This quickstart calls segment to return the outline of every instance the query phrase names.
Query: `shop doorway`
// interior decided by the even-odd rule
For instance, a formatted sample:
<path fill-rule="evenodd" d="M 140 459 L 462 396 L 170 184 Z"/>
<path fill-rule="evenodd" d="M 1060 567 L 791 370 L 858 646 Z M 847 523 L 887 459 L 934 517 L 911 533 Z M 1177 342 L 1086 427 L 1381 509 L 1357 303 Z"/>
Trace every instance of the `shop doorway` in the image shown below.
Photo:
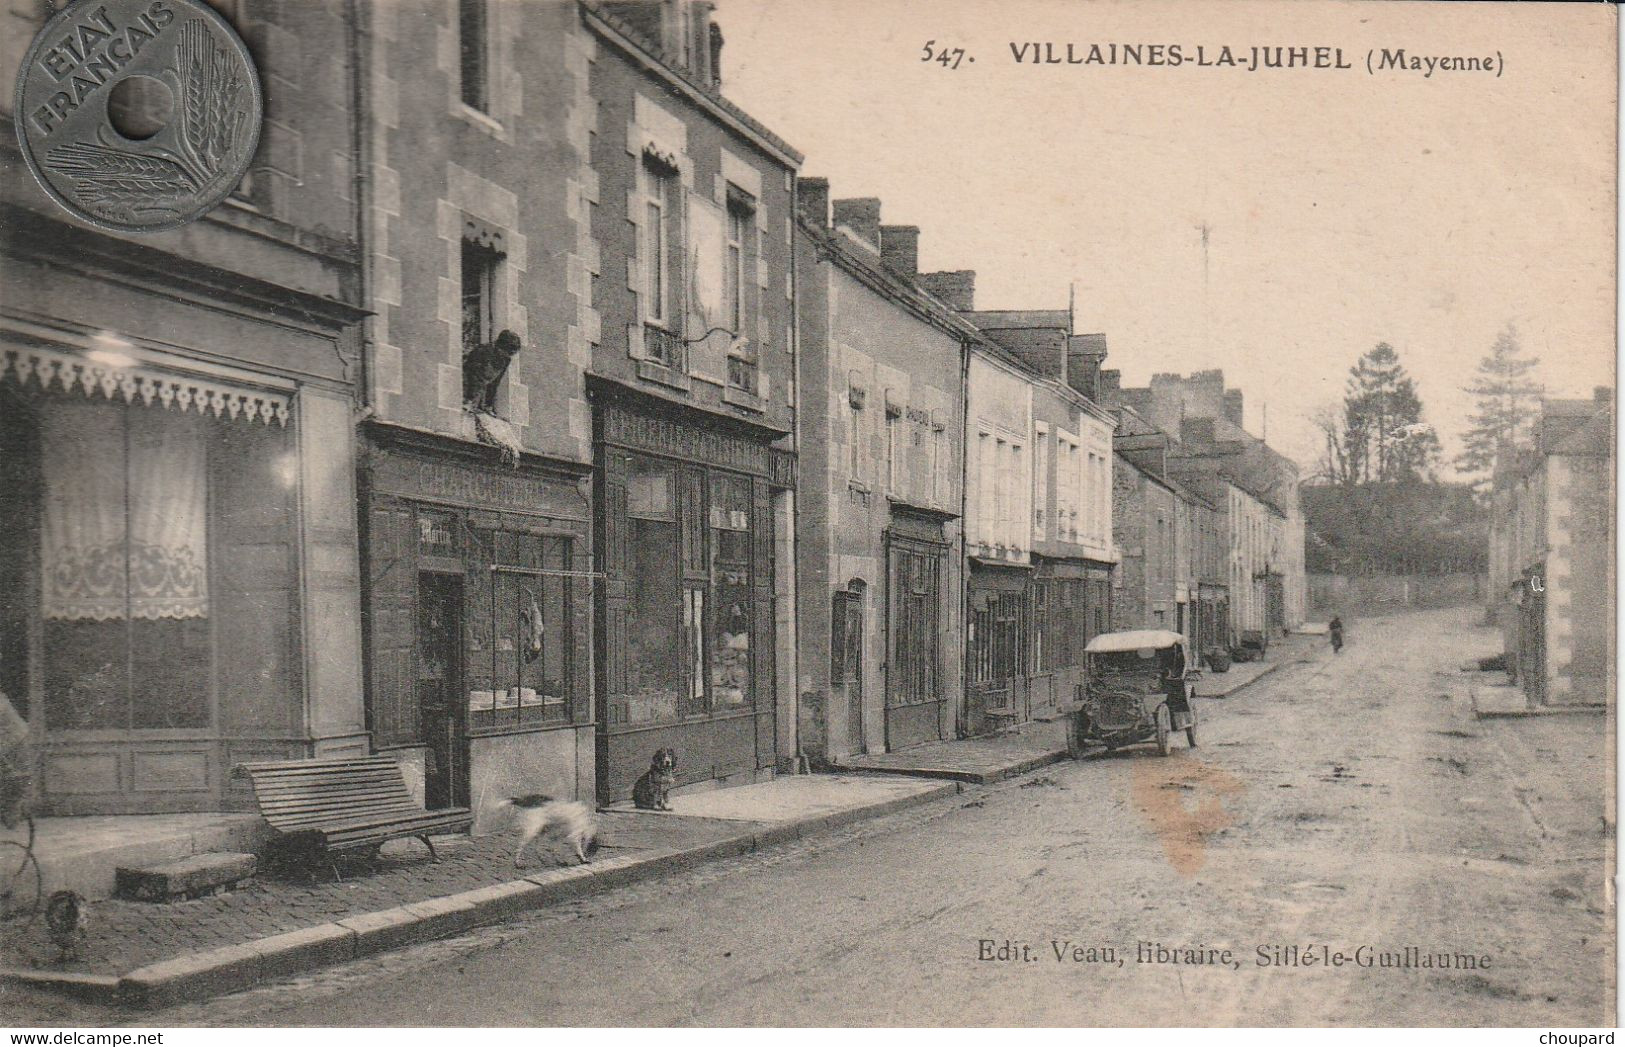
<path fill-rule="evenodd" d="M 430 809 L 469 805 L 469 765 L 467 740 L 462 717 L 463 698 L 461 655 L 463 632 L 463 580 L 459 575 L 425 572 L 419 574 L 417 649 L 417 692 L 420 729 L 428 748 L 425 771 L 425 804 Z"/>
<path fill-rule="evenodd" d="M 832 704 L 845 705 L 847 721 L 847 753 L 856 755 L 864 753 L 863 721 L 862 650 L 864 635 L 863 624 L 862 589 L 859 585 L 847 591 L 839 591 L 834 594 L 832 630 Z"/>

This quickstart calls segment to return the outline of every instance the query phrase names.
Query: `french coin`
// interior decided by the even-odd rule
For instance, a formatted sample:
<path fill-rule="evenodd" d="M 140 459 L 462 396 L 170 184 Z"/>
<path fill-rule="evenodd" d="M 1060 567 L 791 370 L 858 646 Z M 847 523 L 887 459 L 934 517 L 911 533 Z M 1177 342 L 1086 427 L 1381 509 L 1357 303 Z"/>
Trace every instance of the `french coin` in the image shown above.
<path fill-rule="evenodd" d="M 222 17 L 200 0 L 76 0 L 49 20 L 33 40 L 18 75 L 14 110 L 23 159 L 47 195 L 85 223 L 122 233 L 172 229 L 199 218 L 227 197 L 246 174 L 259 138 L 264 106 L 256 69 L 240 38 Z"/>

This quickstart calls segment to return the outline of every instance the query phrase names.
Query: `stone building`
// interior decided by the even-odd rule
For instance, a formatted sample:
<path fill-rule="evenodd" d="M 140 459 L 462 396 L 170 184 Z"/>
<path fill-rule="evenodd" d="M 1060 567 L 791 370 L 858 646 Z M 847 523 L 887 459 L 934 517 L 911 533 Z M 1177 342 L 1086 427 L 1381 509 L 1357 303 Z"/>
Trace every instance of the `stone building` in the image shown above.
<path fill-rule="evenodd" d="M 29 724 L 38 755 L 39 813 L 61 815 L 243 809 L 252 803 L 247 786 L 228 777 L 238 761 L 365 753 L 369 745 L 362 695 L 353 426 L 362 308 L 351 62 L 357 30 L 348 7 L 315 4 L 257 5 L 217 4 L 245 40 L 260 70 L 267 116 L 251 172 L 229 200 L 181 230 L 133 235 L 98 231 L 72 218 L 44 196 L 22 165 L 14 133 L 0 135 L 0 284 L 0 676 L 0 694 Z M 49 4 L 11 4 L 0 46 L 6 69 L 16 69 Z M 11 112 L 13 79 L 0 83 L 0 107 Z"/>
<path fill-rule="evenodd" d="M 364 5 L 367 288 L 371 305 L 362 493 L 366 534 L 369 709 L 376 746 L 396 753 L 431 803 L 474 804 L 521 788 L 606 802 L 626 797 L 657 747 L 676 747 L 682 783 L 772 774 L 780 751 L 778 704 L 794 693 L 775 667 L 794 648 L 771 594 L 789 592 L 789 525 L 794 477 L 790 225 L 794 152 L 720 96 L 721 33 L 711 31 L 708 4 L 409 0 Z"/>
<path fill-rule="evenodd" d="M 369 304 L 360 494 L 364 532 L 369 721 L 375 748 L 396 755 L 430 806 L 475 805 L 483 829 L 488 799 L 527 790 L 591 799 L 595 793 L 592 622 L 593 601 L 592 420 L 584 380 L 603 330 L 591 288 L 600 253 L 590 219 L 598 183 L 589 149 L 596 108 L 588 87 L 597 41 L 575 4 L 428 0 L 381 0 L 361 5 L 365 61 L 363 121 L 366 282 Z"/>
<path fill-rule="evenodd" d="M 846 755 L 887 751 L 954 736 L 962 698 L 964 565 L 960 554 L 963 464 L 965 355 L 977 332 L 915 284 L 919 229 L 880 224 L 879 200 L 837 200 L 832 211 L 826 180 L 803 178 L 798 183 L 801 212 L 796 231 L 800 344 L 797 356 L 800 428 L 796 555 L 800 653 L 799 739 L 802 752 L 817 764 L 833 764 Z"/>
<path fill-rule="evenodd" d="M 677 749 L 679 783 L 754 781 L 794 759 L 796 722 L 794 513 L 796 409 L 792 191 L 800 154 L 722 97 L 721 37 L 703 0 L 581 6 L 582 48 L 589 85 L 580 116 L 590 130 L 591 166 L 575 183 L 587 199 L 574 213 L 591 226 L 576 287 L 590 292 L 595 315 L 586 334 L 600 592 L 595 638 L 598 799 L 625 799 L 659 747 Z"/>
<path fill-rule="evenodd" d="M 1268 558 L 1267 569 L 1273 581 L 1265 579 L 1262 625 L 1241 627 L 1284 630 L 1302 623 L 1308 601 L 1304 554 L 1305 526 L 1299 498 L 1297 465 L 1243 428 L 1243 396 L 1240 390 L 1225 388 L 1223 372 L 1210 369 L 1186 377 L 1176 374 L 1155 374 L 1147 388 L 1123 388 L 1117 371 L 1101 372 L 1101 401 L 1131 406 L 1151 424 L 1173 436 L 1179 445 L 1177 475 L 1189 473 L 1186 461 L 1202 462 L 1197 469 L 1218 472 L 1269 506 L 1279 518 L 1270 527 L 1276 535 L 1273 558 Z M 1239 607 L 1246 596 L 1232 591 L 1233 606 Z"/>
<path fill-rule="evenodd" d="M 1032 374 L 1031 491 L 1032 578 L 1027 596 L 1026 699 L 1017 719 L 1050 715 L 1076 704 L 1084 684 L 1084 648 L 1092 637 L 1112 628 L 1111 581 L 1115 557 L 1112 528 L 1112 440 L 1115 418 L 1091 399 L 1106 349 L 1104 335 L 1075 336 L 1071 310 L 974 310 L 960 313 L 993 341 L 1017 358 Z"/>
<path fill-rule="evenodd" d="M 1614 503 L 1612 390 L 1600 387 L 1592 400 L 1545 400 L 1535 431 L 1535 447 L 1499 470 L 1492 495 L 1489 561 L 1501 601 L 1494 611 L 1502 630 L 1509 668 L 1532 706 L 1604 705 L 1615 688 L 1613 517 Z"/>
<path fill-rule="evenodd" d="M 1183 632 L 1183 607 L 1176 599 L 1179 570 L 1178 535 L 1180 492 L 1166 473 L 1168 438 L 1131 408 L 1118 407 L 1112 493 L 1114 539 L 1120 559 L 1113 583 L 1115 629 L 1167 629 Z"/>

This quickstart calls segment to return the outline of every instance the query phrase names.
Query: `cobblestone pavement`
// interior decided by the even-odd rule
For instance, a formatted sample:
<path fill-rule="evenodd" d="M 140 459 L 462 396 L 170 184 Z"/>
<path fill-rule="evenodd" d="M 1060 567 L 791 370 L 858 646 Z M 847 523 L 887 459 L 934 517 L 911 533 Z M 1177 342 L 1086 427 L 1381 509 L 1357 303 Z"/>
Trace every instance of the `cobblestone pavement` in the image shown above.
<path fill-rule="evenodd" d="M 527 869 L 516 871 L 511 863 L 517 839 L 511 831 L 480 837 L 436 838 L 442 861 L 432 862 L 420 841 L 407 840 L 388 843 L 376 862 L 340 862 L 343 881 L 333 881 L 331 870 L 320 870 L 317 882 L 308 882 L 295 870 L 266 870 L 238 889 L 193 900 L 159 904 L 107 900 L 93 903 L 78 961 L 61 962 L 39 919 L 19 942 L 5 941 L 6 962 L 56 971 L 116 975 L 189 952 L 225 946 L 515 879 L 527 872 L 575 862 L 562 844 L 540 840 L 526 852 Z M 635 854 L 639 850 L 706 843 L 752 831 L 762 823 L 613 812 L 601 815 L 601 855 Z"/>

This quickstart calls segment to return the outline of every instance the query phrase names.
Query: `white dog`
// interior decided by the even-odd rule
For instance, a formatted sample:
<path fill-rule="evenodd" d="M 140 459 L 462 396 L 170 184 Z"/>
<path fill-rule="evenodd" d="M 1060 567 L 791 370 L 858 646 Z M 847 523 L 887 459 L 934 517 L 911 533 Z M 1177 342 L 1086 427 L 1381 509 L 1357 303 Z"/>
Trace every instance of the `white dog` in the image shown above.
<path fill-rule="evenodd" d="M 524 850 L 536 837 L 545 833 L 563 838 L 573 849 L 580 862 L 586 865 L 589 855 L 597 850 L 597 826 L 594 812 L 583 802 L 571 800 L 558 800 L 542 794 L 531 794 L 507 799 L 502 805 L 514 807 L 521 830 L 520 842 L 514 856 L 514 866 L 518 868 Z"/>

